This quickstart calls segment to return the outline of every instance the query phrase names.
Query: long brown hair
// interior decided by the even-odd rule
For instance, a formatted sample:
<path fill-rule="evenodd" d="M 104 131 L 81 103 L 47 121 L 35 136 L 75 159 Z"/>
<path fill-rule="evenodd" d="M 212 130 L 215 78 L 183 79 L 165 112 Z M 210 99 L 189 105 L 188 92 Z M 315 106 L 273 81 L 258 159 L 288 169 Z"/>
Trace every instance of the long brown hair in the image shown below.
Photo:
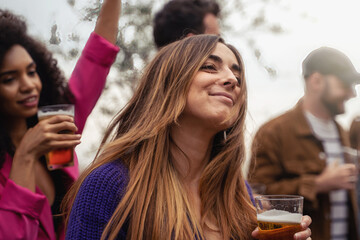
<path fill-rule="evenodd" d="M 67 222 L 75 196 L 84 180 L 93 170 L 106 163 L 114 161 L 122 161 L 129 169 L 129 182 L 124 196 L 118 205 L 103 233 L 102 238 L 115 239 L 122 226 L 129 219 L 129 228 L 127 232 L 127 239 L 185 239 L 204 238 L 202 230 L 205 225 L 204 221 L 197 222 L 178 173 L 173 164 L 170 148 L 172 143 L 170 129 L 177 121 L 184 109 L 186 102 L 186 97 L 193 77 L 214 50 L 218 42 L 223 42 L 219 37 L 211 35 L 196 35 L 171 44 L 161 49 L 145 70 L 138 87 L 129 103 L 115 118 L 107 131 L 95 161 L 81 176 L 69 193 L 64 204 Z M 210 160 L 204 171 L 200 180 L 200 191 L 202 219 L 209 218 L 216 220 L 224 239 L 251 239 L 251 231 L 256 227 L 256 220 L 255 211 L 250 201 L 243 178 L 241 168 L 245 158 L 244 135 L 244 125 L 247 101 L 243 62 L 234 47 L 229 46 L 235 55 L 242 69 L 241 74 L 241 93 L 242 99 L 239 116 L 231 128 L 227 130 L 226 145 L 222 132 L 215 136 Z M 113 132 L 115 136 L 108 142 Z"/>

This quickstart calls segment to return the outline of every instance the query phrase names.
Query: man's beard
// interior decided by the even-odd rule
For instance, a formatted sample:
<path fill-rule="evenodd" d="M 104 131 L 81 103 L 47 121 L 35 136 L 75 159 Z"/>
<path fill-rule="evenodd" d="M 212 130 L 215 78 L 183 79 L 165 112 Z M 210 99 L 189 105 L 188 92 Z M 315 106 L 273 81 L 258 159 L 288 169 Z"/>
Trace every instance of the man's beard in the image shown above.
<path fill-rule="evenodd" d="M 344 100 L 342 99 L 337 99 L 331 98 L 328 87 L 325 91 L 323 95 L 322 93 L 321 99 L 320 99 L 322 103 L 326 108 L 329 112 L 332 117 L 334 117 L 337 115 L 342 114 L 345 112 L 343 106 Z"/>

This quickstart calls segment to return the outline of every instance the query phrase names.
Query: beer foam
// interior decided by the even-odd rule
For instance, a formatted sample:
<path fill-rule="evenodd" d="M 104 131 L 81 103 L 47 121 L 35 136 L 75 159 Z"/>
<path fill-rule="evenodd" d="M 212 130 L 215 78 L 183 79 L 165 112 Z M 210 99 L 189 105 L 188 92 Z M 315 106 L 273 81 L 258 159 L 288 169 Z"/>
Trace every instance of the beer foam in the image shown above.
<path fill-rule="evenodd" d="M 72 110 L 66 110 L 58 109 L 60 110 L 52 111 L 54 110 L 45 112 L 40 110 L 38 112 L 38 118 L 47 117 L 47 116 L 62 115 L 67 115 L 74 116 L 74 111 Z"/>
<path fill-rule="evenodd" d="M 257 220 L 260 221 L 264 222 L 283 223 L 300 223 L 302 218 L 302 214 L 298 213 L 291 213 L 286 211 L 273 209 L 259 214 L 257 214 Z"/>

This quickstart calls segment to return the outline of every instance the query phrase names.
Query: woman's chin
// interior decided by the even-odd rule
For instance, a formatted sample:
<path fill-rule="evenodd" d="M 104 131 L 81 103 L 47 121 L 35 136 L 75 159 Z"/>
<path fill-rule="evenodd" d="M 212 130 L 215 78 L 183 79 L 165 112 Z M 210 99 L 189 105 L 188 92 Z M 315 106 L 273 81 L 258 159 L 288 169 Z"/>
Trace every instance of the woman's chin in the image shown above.
<path fill-rule="evenodd" d="M 228 129 L 233 126 L 233 125 L 235 121 L 234 119 L 223 118 L 219 119 L 216 119 L 218 120 L 213 122 L 214 130 L 215 128 L 217 132 L 226 130 L 227 129 Z"/>

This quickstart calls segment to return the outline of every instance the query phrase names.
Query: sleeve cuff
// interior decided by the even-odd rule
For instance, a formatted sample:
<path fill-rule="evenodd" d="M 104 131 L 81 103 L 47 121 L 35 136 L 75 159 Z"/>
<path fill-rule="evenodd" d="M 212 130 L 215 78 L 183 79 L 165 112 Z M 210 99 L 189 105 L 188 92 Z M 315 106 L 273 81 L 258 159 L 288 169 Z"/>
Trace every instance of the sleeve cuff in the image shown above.
<path fill-rule="evenodd" d="M 303 196 L 304 196 L 304 198 L 312 203 L 312 207 L 316 209 L 318 206 L 317 196 L 315 180 L 316 175 L 305 175 L 301 177 L 299 188 L 299 194 Z"/>
<path fill-rule="evenodd" d="M 5 186 L 3 190 L 3 194 L 0 200 L 0 208 L 4 210 L 16 212 L 33 217 L 33 218 L 38 219 L 47 200 L 45 196 L 33 192 L 26 188 L 22 187 L 18 185 L 10 179 L 8 179 Z"/>
<path fill-rule="evenodd" d="M 92 32 L 85 46 L 82 54 L 87 57 L 91 59 L 95 62 L 106 67 L 110 67 L 115 60 L 117 54 L 119 50 L 119 47 L 111 43 L 104 38 L 94 32 Z"/>
<path fill-rule="evenodd" d="M 247 181 L 245 181 L 246 188 L 251 201 L 254 207 L 256 205 L 255 202 L 253 194 L 251 187 Z"/>

